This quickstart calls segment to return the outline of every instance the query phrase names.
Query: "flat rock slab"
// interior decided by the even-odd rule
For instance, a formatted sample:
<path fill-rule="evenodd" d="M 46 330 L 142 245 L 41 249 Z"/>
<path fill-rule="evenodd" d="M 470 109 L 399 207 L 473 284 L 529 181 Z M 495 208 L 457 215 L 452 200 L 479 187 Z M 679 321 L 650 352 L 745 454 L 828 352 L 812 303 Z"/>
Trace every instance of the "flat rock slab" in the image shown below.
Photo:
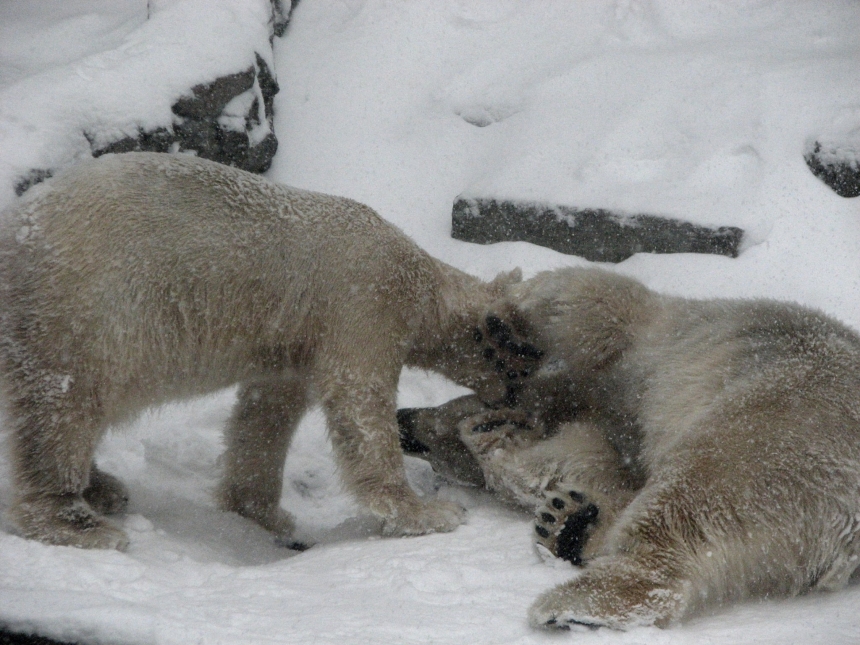
<path fill-rule="evenodd" d="M 0 645 L 75 645 L 53 640 L 49 638 L 36 635 L 27 634 L 8 631 L 4 628 L 0 627 Z"/>
<path fill-rule="evenodd" d="M 743 229 L 729 226 L 710 228 L 675 219 L 641 214 L 627 215 L 601 209 L 583 209 L 542 203 L 460 197 L 455 202 L 452 213 L 452 238 L 482 244 L 510 241 L 526 241 L 592 261 L 618 263 L 636 253 L 705 253 L 736 257 L 743 235 Z"/>

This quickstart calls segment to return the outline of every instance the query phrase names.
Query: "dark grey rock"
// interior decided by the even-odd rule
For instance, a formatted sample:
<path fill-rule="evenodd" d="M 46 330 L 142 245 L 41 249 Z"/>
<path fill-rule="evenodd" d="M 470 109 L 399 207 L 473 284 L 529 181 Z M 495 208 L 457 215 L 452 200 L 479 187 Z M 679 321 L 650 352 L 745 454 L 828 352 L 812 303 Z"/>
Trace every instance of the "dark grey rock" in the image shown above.
<path fill-rule="evenodd" d="M 625 215 L 602 209 L 583 209 L 539 203 L 499 200 L 488 198 L 461 198 L 456 199 L 452 213 L 452 236 L 456 239 L 482 244 L 488 244 L 505 241 L 525 241 L 547 247 L 563 253 L 580 256 L 591 261 L 608 262 L 620 262 L 638 252 L 659 253 L 705 253 L 737 257 L 743 231 L 735 227 L 710 228 L 678 220 L 648 215 Z"/>
<path fill-rule="evenodd" d="M 165 128 L 158 128 L 155 130 L 147 132 L 141 129 L 136 137 L 127 137 L 113 142 L 94 151 L 93 154 L 96 157 L 109 153 L 122 153 L 138 151 L 168 152 L 172 144 L 175 140 L 175 133 Z M 89 136 L 91 147 L 93 144 L 92 140 Z"/>
<path fill-rule="evenodd" d="M 73 645 L 71 644 L 53 640 L 46 637 L 9 631 L 4 628 L 0 627 L 0 645 Z"/>
<path fill-rule="evenodd" d="M 271 0 L 272 4 L 272 37 L 281 37 L 285 32 L 293 11 L 298 4 L 300 0 Z M 286 10 L 284 7 L 285 3 L 287 6 Z"/>
<path fill-rule="evenodd" d="M 219 117 L 227 103 L 237 96 L 252 88 L 256 77 L 256 67 L 252 66 L 243 72 L 227 75 L 206 84 L 199 84 L 191 88 L 191 95 L 182 97 L 172 106 L 173 113 L 180 117 L 196 119 L 215 119 Z M 256 59 L 261 60 L 258 54 Z"/>
<path fill-rule="evenodd" d="M 270 132 L 261 142 L 248 148 L 244 161 L 244 168 L 250 172 L 259 173 L 263 173 L 269 168 L 278 148 L 278 141 L 274 133 Z"/>
<path fill-rule="evenodd" d="M 31 187 L 45 180 L 53 175 L 53 171 L 49 169 L 32 169 L 25 175 L 19 178 L 15 185 L 14 189 L 17 196 L 21 196 Z"/>
<path fill-rule="evenodd" d="M 174 125 L 173 129 L 176 136 L 182 143 L 183 148 L 187 150 L 203 151 L 210 150 L 216 150 L 220 147 L 219 136 L 219 131 L 220 127 L 215 121 L 209 120 L 202 120 L 186 119 Z"/>
<path fill-rule="evenodd" d="M 271 120 L 274 114 L 273 105 L 275 95 L 280 91 L 279 85 L 264 59 L 257 53 L 255 53 L 257 69 L 256 77 L 264 100 L 264 108 L 267 119 Z M 252 112 L 256 113 L 253 107 Z"/>
<path fill-rule="evenodd" d="M 94 158 L 109 153 L 121 153 L 137 151 L 172 152 L 192 152 L 201 157 L 260 174 L 268 169 L 278 148 L 278 142 L 273 128 L 274 98 L 279 89 L 276 78 L 263 56 L 255 51 L 253 60 L 245 70 L 195 85 L 172 105 L 174 120 L 170 126 L 148 131 L 139 128 L 136 134 L 107 143 L 96 144 L 96 138 L 89 133 L 83 133 L 89 141 Z M 283 34 L 298 0 L 272 0 L 271 39 Z M 33 169 L 16 180 L 15 193 L 20 196 L 32 186 L 51 176 L 53 171 L 49 169 Z M 256 88 L 256 95 L 244 115 L 225 114 L 225 109 L 233 99 Z"/>
<path fill-rule="evenodd" d="M 860 143 L 846 142 L 841 144 L 831 143 L 826 143 L 816 140 L 808 148 L 804 158 L 812 173 L 842 197 L 851 198 L 860 196 L 860 148 Z"/>

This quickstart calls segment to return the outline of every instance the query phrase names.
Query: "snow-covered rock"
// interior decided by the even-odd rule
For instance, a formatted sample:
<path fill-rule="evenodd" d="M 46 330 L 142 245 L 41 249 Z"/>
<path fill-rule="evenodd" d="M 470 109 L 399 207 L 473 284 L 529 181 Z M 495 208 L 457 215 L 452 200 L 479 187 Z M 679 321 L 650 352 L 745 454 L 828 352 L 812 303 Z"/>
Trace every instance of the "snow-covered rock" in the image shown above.
<path fill-rule="evenodd" d="M 705 253 L 736 257 L 744 234 L 740 228 L 728 226 L 711 228 L 676 219 L 644 214 L 629 214 L 594 208 L 582 209 L 559 205 L 475 197 L 458 197 L 452 209 L 452 235 L 455 239 L 482 244 L 516 241 L 530 242 L 567 254 L 577 255 L 591 261 L 619 263 L 637 253 Z"/>
<path fill-rule="evenodd" d="M 11 2 L 0 9 L 0 55 L 14 63 L 0 75 L 0 149 L 7 151 L 0 160 L 0 207 L 39 180 L 82 157 L 113 151 L 143 150 L 182 150 L 255 171 L 267 168 L 278 146 L 272 126 L 274 94 L 279 90 L 274 73 L 271 44 L 274 29 L 283 27 L 284 14 L 274 0 L 124 0 L 112 4 L 104 0 L 80 0 L 35 11 Z M 14 38 L 24 29 L 33 31 L 33 39 Z"/>
<path fill-rule="evenodd" d="M 277 150 L 278 142 L 272 126 L 274 95 L 280 90 L 268 65 L 259 53 L 255 53 L 255 63 L 244 71 L 220 77 L 211 82 L 198 84 L 191 88 L 188 96 L 181 97 L 171 108 L 175 116 L 172 125 L 148 131 L 139 129 L 136 135 L 124 137 L 101 147 L 94 147 L 93 155 L 139 151 L 164 152 L 192 152 L 202 157 L 253 172 L 263 172 L 268 169 Z"/>

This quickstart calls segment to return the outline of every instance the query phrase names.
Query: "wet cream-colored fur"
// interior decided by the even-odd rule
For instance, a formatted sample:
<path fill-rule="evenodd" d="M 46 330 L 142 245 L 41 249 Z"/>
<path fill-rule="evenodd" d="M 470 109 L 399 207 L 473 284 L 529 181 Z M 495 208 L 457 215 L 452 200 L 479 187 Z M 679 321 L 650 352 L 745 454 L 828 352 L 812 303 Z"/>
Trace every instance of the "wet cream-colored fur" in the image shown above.
<path fill-rule="evenodd" d="M 552 532 L 564 522 L 574 520 L 574 545 L 585 566 L 580 576 L 542 595 L 529 611 L 535 626 L 558 627 L 576 623 L 625 629 L 639 625 L 669 625 L 697 612 L 744 599 L 797 595 L 813 589 L 835 590 L 844 586 L 860 562 L 860 338 L 853 330 L 813 309 L 767 300 L 692 300 L 658 295 L 634 280 L 597 269 L 561 269 L 515 285 L 498 314 L 520 329 L 530 328 L 534 343 L 546 349 L 551 374 L 535 375 L 521 395 L 524 411 L 482 411 L 478 401 L 462 399 L 429 414 L 436 420 L 414 435 L 433 449 L 444 427 L 453 428 L 482 473 L 484 483 L 513 501 L 537 509 L 538 542 L 554 549 Z"/>
<path fill-rule="evenodd" d="M 228 428 L 224 476 L 217 495 L 221 508 L 244 515 L 289 541 L 294 521 L 279 505 L 284 460 L 294 429 L 312 401 L 322 403 L 343 480 L 364 506 L 382 518 L 385 534 L 402 535 L 453 530 L 463 519 L 463 510 L 451 502 L 420 499 L 406 483 L 395 423 L 395 393 L 403 364 L 439 371 L 491 401 L 504 397 L 508 385 L 482 356 L 486 343 L 477 331 L 485 309 L 518 277 L 512 274 L 486 284 L 432 258 L 369 208 L 351 200 L 277 185 L 255 175 L 189 156 L 131 152 L 82 163 L 40 186 L 5 216 L 0 260 L 0 354 L 13 440 L 16 492 L 10 515 L 23 535 L 50 543 L 101 548 L 125 548 L 127 535 L 101 514 L 122 510 L 128 497 L 120 481 L 93 466 L 93 452 L 106 429 L 133 417 L 144 408 L 240 383 L 239 399 Z"/>

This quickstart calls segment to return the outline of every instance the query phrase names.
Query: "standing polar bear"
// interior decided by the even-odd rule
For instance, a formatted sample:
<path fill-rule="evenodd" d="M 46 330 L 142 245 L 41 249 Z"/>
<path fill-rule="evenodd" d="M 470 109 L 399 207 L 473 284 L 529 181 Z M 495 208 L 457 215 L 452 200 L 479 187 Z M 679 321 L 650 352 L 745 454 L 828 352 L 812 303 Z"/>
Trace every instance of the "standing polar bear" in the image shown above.
<path fill-rule="evenodd" d="M 690 300 L 656 294 L 632 279 L 595 269 L 565 269 L 541 274 L 514 287 L 489 322 L 504 333 L 517 329 L 546 351 L 546 367 L 529 381 L 519 397 L 539 421 L 513 410 L 489 410 L 472 397 L 460 398 L 436 409 L 399 411 L 403 444 L 458 479 L 488 486 L 513 502 L 536 509 L 537 548 L 585 567 L 580 576 L 542 595 L 529 611 L 532 625 L 550 627 L 583 624 L 625 629 L 639 625 L 669 625 L 702 609 L 752 597 L 794 596 L 811 589 L 841 589 L 860 565 L 860 336 L 840 323 L 806 307 L 764 300 Z"/>
<path fill-rule="evenodd" d="M 285 456 L 294 430 L 313 398 L 322 402 L 342 477 L 361 503 L 382 519 L 386 535 L 409 535 L 452 530 L 462 521 L 463 509 L 449 501 L 422 501 L 406 483 L 395 418 L 397 381 L 403 364 L 439 371 L 494 402 L 512 394 L 508 371 L 526 372 L 540 352 L 511 340 L 494 348 L 480 331 L 484 311 L 518 279 L 516 272 L 486 284 L 432 258 L 367 207 L 351 200 L 275 185 L 257 176 L 191 156 L 133 153 L 88 161 L 37 187 L 6 218 L 0 245 L 0 360 L 12 431 L 16 494 L 10 513 L 22 535 L 49 543 L 92 548 L 125 548 L 128 536 L 101 514 L 122 510 L 128 497 L 120 481 L 95 467 L 92 454 L 105 431 L 149 406 L 241 383 L 239 398 L 228 427 L 224 477 L 218 493 L 221 508 L 246 516 L 289 542 L 294 521 L 279 505 Z M 498 373 L 483 353 L 499 354 L 509 369 Z"/>

